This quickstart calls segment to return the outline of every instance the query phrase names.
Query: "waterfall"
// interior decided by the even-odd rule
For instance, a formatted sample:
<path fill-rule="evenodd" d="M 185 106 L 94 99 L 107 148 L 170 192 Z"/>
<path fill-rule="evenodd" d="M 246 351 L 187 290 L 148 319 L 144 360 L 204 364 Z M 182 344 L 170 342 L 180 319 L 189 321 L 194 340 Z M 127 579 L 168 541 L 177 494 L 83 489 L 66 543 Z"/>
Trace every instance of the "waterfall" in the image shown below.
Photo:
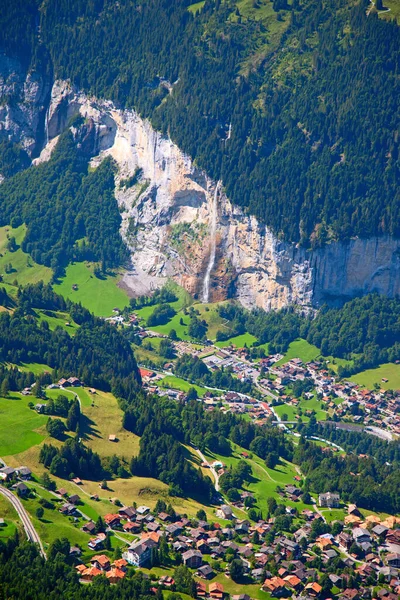
<path fill-rule="evenodd" d="M 48 123 L 49 119 L 50 103 L 49 104 L 46 110 L 45 117 L 45 136 L 44 147 L 46 147 L 49 141 L 49 128 Z"/>
<path fill-rule="evenodd" d="M 211 206 L 210 223 L 210 234 L 211 246 L 209 260 L 203 284 L 203 302 L 208 304 L 210 293 L 210 281 L 211 273 L 213 269 L 215 264 L 216 250 L 216 239 L 217 217 L 217 202 L 220 183 L 221 182 L 217 182 L 214 193 L 213 197 L 213 201 Z"/>

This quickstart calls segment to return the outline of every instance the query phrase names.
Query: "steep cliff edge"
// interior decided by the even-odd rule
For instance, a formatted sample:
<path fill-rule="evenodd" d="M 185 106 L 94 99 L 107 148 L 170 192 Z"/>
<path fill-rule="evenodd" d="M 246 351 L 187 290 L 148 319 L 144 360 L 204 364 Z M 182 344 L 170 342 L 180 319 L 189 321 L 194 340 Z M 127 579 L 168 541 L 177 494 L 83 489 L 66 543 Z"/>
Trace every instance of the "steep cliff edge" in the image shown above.
<path fill-rule="evenodd" d="M 79 114 L 86 119 L 92 132 L 88 143 L 93 165 L 97 164 L 106 156 L 111 155 L 117 163 L 116 194 L 122 213 L 122 235 L 131 250 L 131 265 L 123 279 L 123 285 L 134 294 L 146 292 L 161 284 L 170 277 L 200 299 L 218 300 L 234 295 L 247 307 L 259 306 L 267 310 L 294 304 L 308 307 L 374 291 L 390 296 L 400 294 L 400 242 L 391 238 L 355 239 L 347 243 L 332 243 L 322 249 L 311 252 L 277 240 L 270 230 L 232 205 L 221 188 L 216 194 L 216 182 L 212 181 L 171 141 L 154 130 L 149 122 L 140 118 L 134 111 L 117 109 L 111 102 L 89 97 L 60 80 L 53 85 L 44 128 L 47 144 L 38 160 L 47 160 L 55 140 L 74 116 Z M 12 127 L 9 111 L 7 130 L 18 136 L 26 147 L 31 144 L 36 123 L 32 113 L 24 126 L 19 118 Z M 211 270 L 208 294 L 204 286 L 206 273 Z M 38 107 L 44 90 L 35 94 Z"/>

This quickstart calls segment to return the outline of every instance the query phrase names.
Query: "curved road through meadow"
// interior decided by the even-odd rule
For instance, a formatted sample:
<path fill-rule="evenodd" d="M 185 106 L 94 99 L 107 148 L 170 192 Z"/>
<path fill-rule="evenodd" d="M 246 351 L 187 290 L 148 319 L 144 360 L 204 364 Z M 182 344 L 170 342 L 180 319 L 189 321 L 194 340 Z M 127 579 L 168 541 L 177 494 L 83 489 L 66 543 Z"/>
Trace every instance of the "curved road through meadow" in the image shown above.
<path fill-rule="evenodd" d="M 0 485 L 0 492 L 3 496 L 9 500 L 17 512 L 21 520 L 28 539 L 33 542 L 39 544 L 40 552 L 46 560 L 46 555 L 41 541 L 39 536 L 34 527 L 26 510 L 17 496 L 14 495 L 11 491 L 4 487 Z"/>

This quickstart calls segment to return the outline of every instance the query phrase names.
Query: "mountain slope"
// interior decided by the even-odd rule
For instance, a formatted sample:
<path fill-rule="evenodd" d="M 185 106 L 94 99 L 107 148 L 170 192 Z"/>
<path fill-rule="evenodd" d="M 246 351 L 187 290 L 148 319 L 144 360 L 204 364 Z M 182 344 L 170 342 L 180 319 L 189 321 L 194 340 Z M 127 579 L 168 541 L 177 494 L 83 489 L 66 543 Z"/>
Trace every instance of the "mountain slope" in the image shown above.
<path fill-rule="evenodd" d="M 81 88 L 139 110 L 197 161 L 216 181 L 221 177 L 232 202 L 245 207 L 284 239 L 318 247 L 330 239 L 399 233 L 399 190 L 400 177 L 397 135 L 399 83 L 396 73 L 400 57 L 400 31 L 396 24 L 379 20 L 373 12 L 367 16 L 368 1 L 293 1 L 223 2 L 207 0 L 201 10 L 191 12 L 186 1 L 153 0 L 148 2 L 98 0 L 88 3 L 81 0 L 55 2 L 51 0 L 41 5 L 40 41 L 32 40 L 32 60 L 38 62 L 45 53 L 57 77 L 70 78 Z"/>

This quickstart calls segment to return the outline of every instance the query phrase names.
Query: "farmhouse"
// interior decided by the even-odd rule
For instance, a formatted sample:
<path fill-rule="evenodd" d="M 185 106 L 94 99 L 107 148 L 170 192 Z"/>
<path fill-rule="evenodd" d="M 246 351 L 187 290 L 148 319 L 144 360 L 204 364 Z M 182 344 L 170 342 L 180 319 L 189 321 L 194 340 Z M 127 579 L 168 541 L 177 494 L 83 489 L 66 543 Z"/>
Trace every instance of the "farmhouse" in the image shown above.
<path fill-rule="evenodd" d="M 322 507 L 334 508 L 338 508 L 340 503 L 340 498 L 339 494 L 328 492 L 319 495 L 319 506 Z"/>

